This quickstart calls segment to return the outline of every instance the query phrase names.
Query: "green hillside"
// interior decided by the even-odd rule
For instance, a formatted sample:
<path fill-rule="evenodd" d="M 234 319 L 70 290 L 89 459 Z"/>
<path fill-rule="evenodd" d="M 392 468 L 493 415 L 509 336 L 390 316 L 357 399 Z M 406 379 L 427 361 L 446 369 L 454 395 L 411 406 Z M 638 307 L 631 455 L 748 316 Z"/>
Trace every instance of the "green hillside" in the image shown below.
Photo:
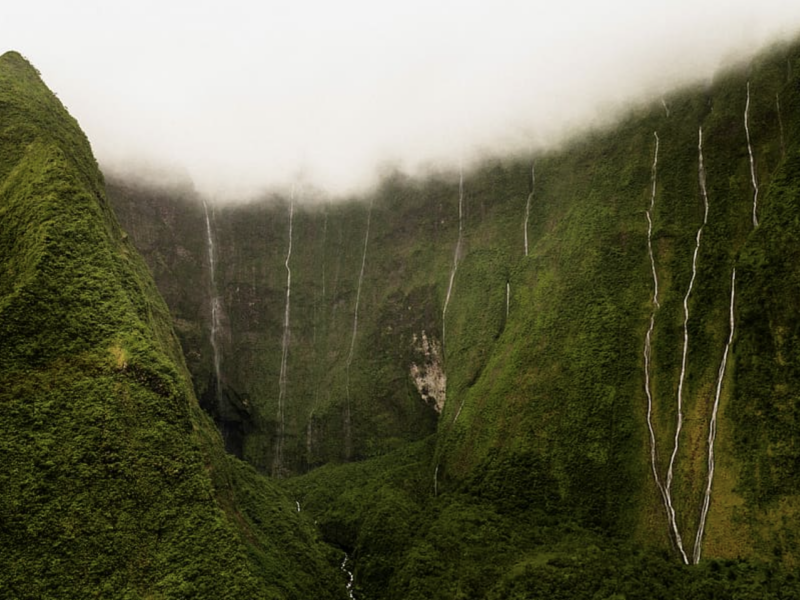
<path fill-rule="evenodd" d="M 0 595 L 5 598 L 339 598 L 345 595 L 344 580 L 336 570 L 337 554 L 321 544 L 310 521 L 297 513 L 293 502 L 248 466 L 224 454 L 220 437 L 197 403 L 167 309 L 144 264 L 108 206 L 103 181 L 83 132 L 20 54 L 10 52 L 0 56 L 0 451 Z"/>
<path fill-rule="evenodd" d="M 293 196 L 211 207 L 206 224 L 201 198 L 189 188 L 176 192 L 122 179 L 110 181 L 112 204 L 164 289 L 201 400 L 228 438 L 228 448 L 263 472 L 287 479 L 285 485 L 315 517 L 327 542 L 353 552 L 357 589 L 369 598 L 673 597 L 792 597 L 799 554 L 797 339 L 798 330 L 797 206 L 800 192 L 800 46 L 779 46 L 710 81 L 629 110 L 612 126 L 583 132 L 556 150 L 484 161 L 469 170 L 414 179 L 393 173 L 368 197 L 332 200 L 315 190 L 297 187 Z M 215 340 L 222 365 L 217 379 L 211 340 L 212 296 L 222 311 Z M 291 311 L 286 328 L 287 256 L 291 232 Z M 212 286 L 208 235 L 213 237 L 216 252 Z M 709 487 L 709 435 L 714 442 L 713 479 Z"/>
<path fill-rule="evenodd" d="M 418 179 L 391 172 L 365 197 L 331 198 L 307 185 L 245 203 L 213 204 L 184 183 L 164 187 L 110 175 L 107 189 L 83 134 L 32 68 L 15 52 L 0 57 L 0 442 L 0 593 L 10 598 L 347 598 L 342 550 L 355 574 L 355 598 L 796 598 L 800 593 L 800 445 L 798 423 L 800 313 L 800 44 L 779 46 L 709 81 L 631 108 L 612 125 L 585 131 L 553 150 L 484 160 L 459 172 L 436 172 Z"/>

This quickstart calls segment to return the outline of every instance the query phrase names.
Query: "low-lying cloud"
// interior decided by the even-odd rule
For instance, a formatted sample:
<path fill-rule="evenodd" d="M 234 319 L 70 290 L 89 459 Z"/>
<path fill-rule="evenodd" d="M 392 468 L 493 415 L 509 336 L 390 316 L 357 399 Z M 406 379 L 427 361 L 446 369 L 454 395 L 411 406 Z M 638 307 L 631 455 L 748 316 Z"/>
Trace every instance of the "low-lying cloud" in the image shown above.
<path fill-rule="evenodd" d="M 454 165 L 478 151 L 499 153 L 533 149 L 555 142 L 567 132 L 613 115 L 622 104 L 667 93 L 674 86 L 709 76 L 727 61 L 743 58 L 770 41 L 800 33 L 800 4 L 776 0 L 678 0 L 668 3 L 588 0 L 472 2 L 427 2 L 303 1 L 174 3 L 146 0 L 121 5 L 93 0 L 76 4 L 34 0 L 5 8 L 0 28 L 0 42 L 28 57 L 83 126 L 103 167 L 132 171 L 147 163 L 188 171 L 200 191 L 221 199 L 250 194 L 261 188 L 304 178 L 335 193 L 370 185 L 379 170 L 389 164 L 412 172 L 421 164 Z"/>

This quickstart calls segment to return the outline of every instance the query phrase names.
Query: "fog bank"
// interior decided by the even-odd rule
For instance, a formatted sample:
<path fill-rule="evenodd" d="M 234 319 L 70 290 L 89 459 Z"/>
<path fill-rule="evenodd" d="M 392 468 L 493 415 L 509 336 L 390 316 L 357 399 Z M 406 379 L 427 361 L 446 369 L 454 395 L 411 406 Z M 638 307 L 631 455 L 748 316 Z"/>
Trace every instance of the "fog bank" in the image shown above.
<path fill-rule="evenodd" d="M 79 5 L 33 0 L 5 8 L 0 30 L 1 50 L 16 49 L 29 58 L 87 132 L 101 166 L 133 173 L 149 162 L 189 173 L 200 192 L 222 199 L 250 194 L 259 189 L 304 179 L 338 194 L 368 185 L 388 165 L 412 172 L 422 164 L 453 166 L 479 152 L 501 153 L 535 149 L 558 141 L 564 134 L 607 118 L 628 102 L 657 97 L 682 84 L 710 76 L 724 64 L 748 56 L 771 41 L 800 33 L 800 3 L 770 0 L 755 3 L 742 0 L 677 0 L 670 3 L 573 0 L 551 3 L 534 1 L 403 3 L 302 1 L 169 3 L 144 0 L 133 3 L 86 1 Z"/>

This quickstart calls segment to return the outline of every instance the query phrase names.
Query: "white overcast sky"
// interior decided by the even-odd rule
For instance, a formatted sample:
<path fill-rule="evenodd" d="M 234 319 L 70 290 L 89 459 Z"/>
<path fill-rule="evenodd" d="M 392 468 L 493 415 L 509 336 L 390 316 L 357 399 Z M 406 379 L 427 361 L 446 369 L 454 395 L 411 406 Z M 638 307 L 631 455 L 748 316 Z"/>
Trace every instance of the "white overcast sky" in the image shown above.
<path fill-rule="evenodd" d="M 800 0 L 529 0 L 525 1 L 319 0 L 246 1 L 96 0 L 66 1 L 27 0 L 7 3 L 0 11 L 0 52 L 15 49 L 30 59 L 86 131 L 102 167 L 150 164 L 188 170 L 199 189 L 210 194 L 243 193 L 255 186 L 281 185 L 301 176 L 336 192 L 363 184 L 388 163 L 410 169 L 429 160 L 450 167 L 477 149 L 499 152 L 533 148 L 555 140 L 569 128 L 588 125 L 626 102 L 665 94 L 679 82 L 710 76 L 725 61 L 748 54 L 774 39 L 800 34 Z"/>

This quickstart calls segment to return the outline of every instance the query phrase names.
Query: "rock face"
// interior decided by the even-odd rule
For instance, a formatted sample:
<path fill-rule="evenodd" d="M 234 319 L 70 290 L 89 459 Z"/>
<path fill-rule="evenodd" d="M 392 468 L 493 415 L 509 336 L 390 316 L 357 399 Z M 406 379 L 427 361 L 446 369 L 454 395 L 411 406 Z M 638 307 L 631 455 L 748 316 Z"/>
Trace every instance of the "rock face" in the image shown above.
<path fill-rule="evenodd" d="M 409 347 L 410 332 L 437 327 L 432 270 L 423 264 L 403 266 L 408 278 L 398 280 L 397 263 L 402 260 L 384 245 L 395 236 L 387 198 L 374 208 L 374 232 L 366 239 L 367 205 L 360 201 L 337 205 L 315 204 L 316 200 L 296 191 L 291 258 L 291 330 L 284 370 L 286 374 L 282 427 L 277 420 L 283 348 L 289 205 L 279 197 L 260 203 L 212 208 L 210 220 L 216 251 L 215 281 L 222 318 L 218 344 L 221 356 L 221 402 L 216 398 L 211 342 L 210 272 L 201 201 L 190 188 L 170 189 L 149 187 L 110 177 L 110 197 L 121 222 L 142 253 L 173 312 L 176 326 L 202 406 L 215 418 L 230 451 L 268 473 L 272 468 L 278 432 L 283 431 L 283 473 L 302 473 L 311 466 L 344 459 L 346 389 L 349 376 L 354 447 L 352 459 L 381 454 L 404 442 L 420 439 L 435 432 L 436 405 L 420 397 L 408 375 L 415 350 Z M 365 257 L 358 327 L 353 326 L 362 261 Z M 423 226 L 437 229 L 434 213 Z"/>
<path fill-rule="evenodd" d="M 544 514 L 672 551 L 677 532 L 691 546 L 697 539 L 707 487 L 709 429 L 715 416 L 715 475 L 703 536 L 703 556 L 799 557 L 797 542 L 776 525 L 800 516 L 796 393 L 800 363 L 792 349 L 799 338 L 796 207 L 800 197 L 800 50 L 790 46 L 753 61 L 748 70 L 725 73 L 707 86 L 667 97 L 632 111 L 613 128 L 587 132 L 559 150 L 536 155 L 536 201 L 531 203 L 531 157 L 488 160 L 465 173 L 436 174 L 420 181 L 392 174 L 367 199 L 334 201 L 296 194 L 291 263 L 291 341 L 287 357 L 283 425 L 277 423 L 285 299 L 288 208 L 286 197 L 214 208 L 213 220 L 218 252 L 216 283 L 221 300 L 222 403 L 214 407 L 207 263 L 199 199 L 115 181 L 111 186 L 112 201 L 133 241 L 143 237 L 142 249 L 169 302 L 198 393 L 228 439 L 228 447 L 261 470 L 270 470 L 277 432 L 283 431 L 283 468 L 289 475 L 328 463 L 381 455 L 437 432 L 429 478 L 439 492 L 448 486 L 474 486 L 486 501 Z M 720 364 L 730 338 L 731 279 L 736 267 L 735 332 L 716 404 Z M 349 359 L 365 239 L 367 246 L 353 356 Z M 758 225 L 753 221 L 754 181 L 758 186 Z M 703 127 L 702 171 L 698 149 L 698 128 Z M 662 488 L 676 514 L 666 517 Z M 653 303 L 654 273 L 658 279 L 658 304 Z"/>
<path fill-rule="evenodd" d="M 0 56 L 0 447 L 0 588 L 3 596 L 18 598 L 177 598 L 337 597 L 336 570 L 314 537 L 312 526 L 295 514 L 288 498 L 242 463 L 226 456 L 215 428 L 197 404 L 168 310 L 143 262 L 107 205 L 104 184 L 84 134 L 22 56 L 11 52 Z M 176 310 L 193 311 L 188 291 L 160 279 Z M 179 270 L 194 259 L 183 243 L 172 239 L 170 268 Z M 170 215 L 161 204 L 153 207 L 169 221 Z"/>
<path fill-rule="evenodd" d="M 412 362 L 409 373 L 420 396 L 423 400 L 435 408 L 438 413 L 442 412 L 446 399 L 446 376 L 443 365 L 441 344 L 435 339 L 430 340 L 423 330 L 419 338 L 414 333 L 413 342 L 414 351 L 420 356 L 416 362 Z"/>

